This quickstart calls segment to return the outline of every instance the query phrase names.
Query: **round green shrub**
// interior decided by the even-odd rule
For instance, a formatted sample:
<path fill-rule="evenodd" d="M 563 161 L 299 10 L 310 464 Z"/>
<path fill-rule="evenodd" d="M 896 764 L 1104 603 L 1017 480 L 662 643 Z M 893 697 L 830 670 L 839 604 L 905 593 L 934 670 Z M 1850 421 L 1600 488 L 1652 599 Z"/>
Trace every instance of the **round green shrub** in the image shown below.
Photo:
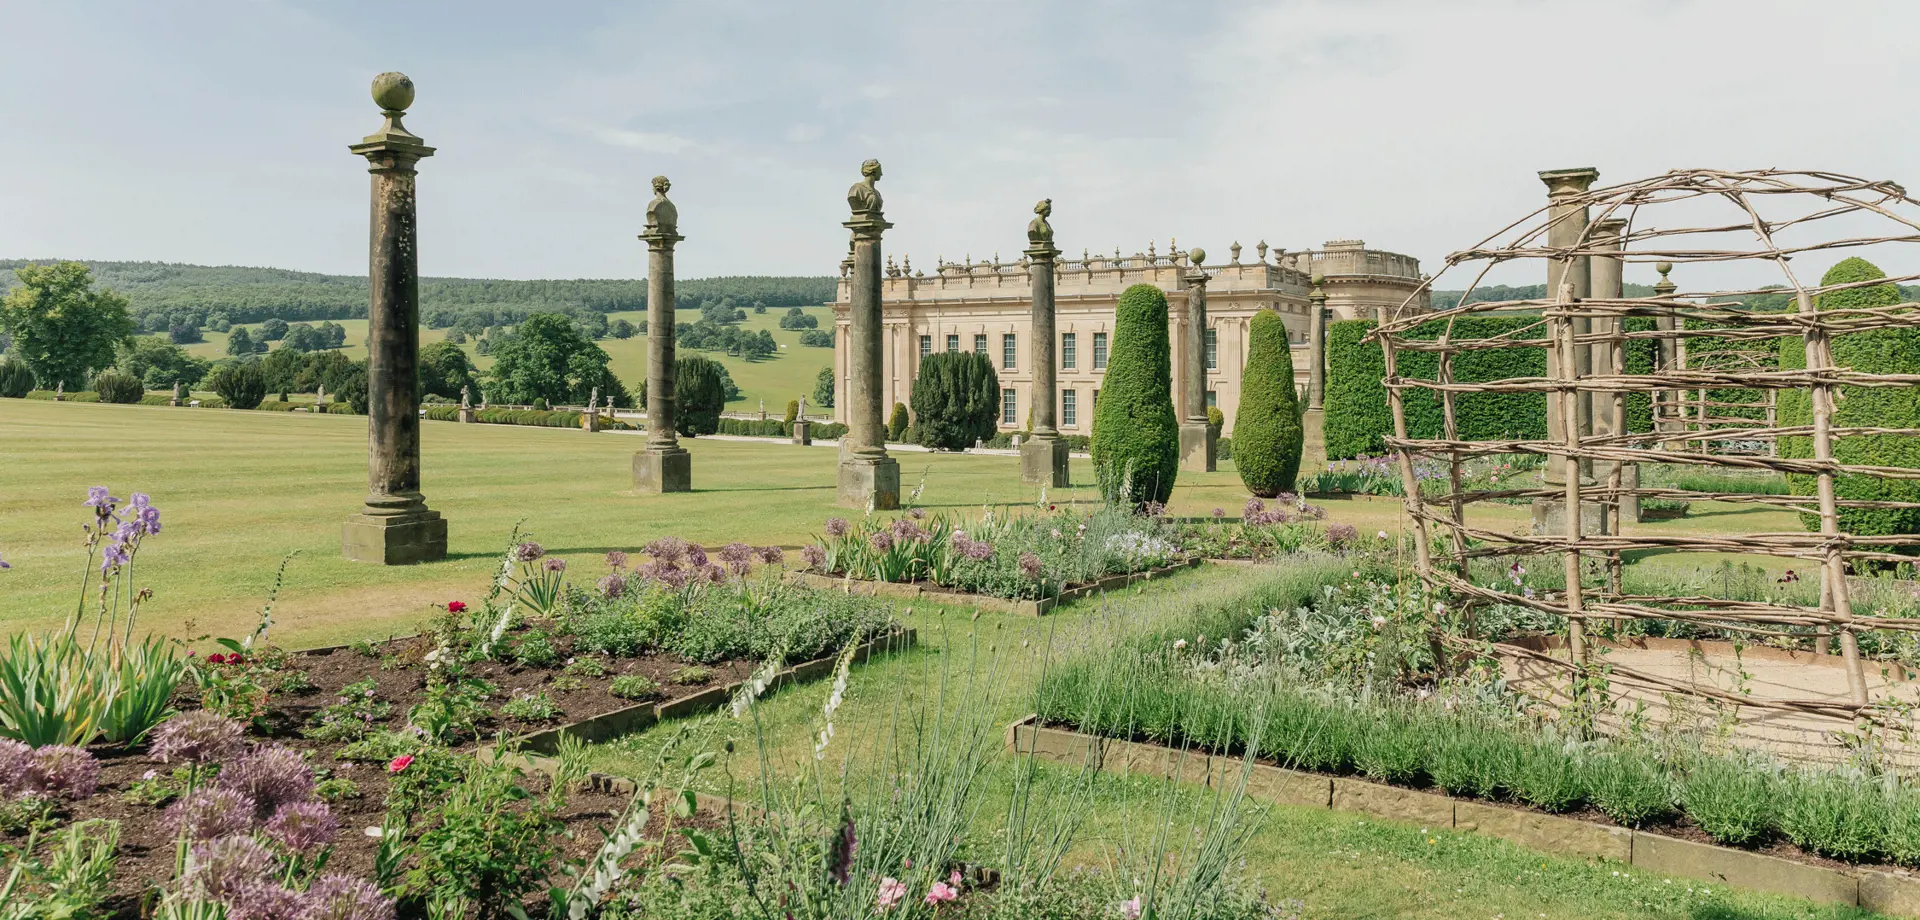
<path fill-rule="evenodd" d="M 1275 311 L 1262 310 L 1250 321 L 1249 348 L 1235 420 L 1235 462 L 1244 485 L 1256 496 L 1270 498 L 1294 490 L 1304 442 L 1288 338 L 1283 318 Z"/>
<path fill-rule="evenodd" d="M 994 436 L 999 412 L 999 381 L 991 361 L 986 355 L 969 352 L 937 352 L 923 359 L 911 395 L 918 444 L 937 450 L 961 450 Z"/>
<path fill-rule="evenodd" d="M 1092 459 L 1103 495 L 1110 501 L 1165 503 L 1177 479 L 1179 456 L 1178 425 L 1172 401 L 1168 306 L 1164 293 L 1153 285 L 1137 284 L 1127 289 L 1119 299 L 1107 373 L 1095 410 Z"/>
<path fill-rule="evenodd" d="M 97 374 L 93 381 L 93 389 L 98 394 L 100 403 L 137 404 L 145 394 L 145 389 L 140 379 L 131 375 L 109 370 Z"/>
<path fill-rule="evenodd" d="M 215 372 L 210 381 L 211 388 L 218 394 L 229 408 L 251 410 L 257 407 L 264 399 L 266 392 L 265 376 L 257 361 L 242 361 L 228 364 Z"/>
<path fill-rule="evenodd" d="M 893 408 L 889 419 L 887 436 L 888 440 L 898 442 L 905 438 L 910 424 L 910 417 L 908 409 L 904 403 L 896 402 Z"/>
<path fill-rule="evenodd" d="M 717 433 L 725 401 L 725 391 L 722 366 L 715 361 L 698 355 L 675 358 L 674 425 L 681 435 L 692 437 Z"/>
<path fill-rule="evenodd" d="M 36 383 L 35 375 L 25 362 L 15 359 L 0 362 L 0 397 L 13 398 L 23 398 L 35 389 Z"/>
<path fill-rule="evenodd" d="M 1865 373 L 1920 374 L 1920 329 L 1905 328 L 1868 331 L 1835 336 L 1830 343 L 1835 366 Z M 1920 428 L 1920 387 L 1877 388 L 1841 386 L 1831 422 L 1836 427 Z M 1904 435 L 1869 435 L 1834 438 L 1833 455 L 1837 462 L 1856 465 L 1920 468 L 1920 438 Z M 1839 529 L 1854 535 L 1883 535 L 1920 532 L 1920 510 L 1842 508 L 1839 512 Z M 1920 481 L 1844 474 L 1835 480 L 1836 494 L 1841 499 L 1867 501 L 1920 502 Z M 1830 292 L 1819 297 L 1815 306 L 1820 311 L 1895 305 L 1904 300 L 1897 286 L 1889 283 Z M 1864 259 L 1852 257 L 1835 264 L 1821 279 L 1822 286 L 1863 282 L 1887 277 L 1881 269 Z M 1781 426 L 1812 425 L 1811 390 L 1783 390 L 1778 397 L 1778 419 Z M 1780 369 L 1803 369 L 1808 365 L 1804 339 L 1789 336 L 1779 343 Z M 1797 460 L 1813 457 L 1811 437 L 1788 437 L 1781 440 L 1780 455 Z M 1817 492 L 1817 478 L 1797 473 L 1788 477 L 1790 492 L 1809 497 Z M 1802 514 L 1802 525 L 1814 532 L 1820 528 L 1818 515 Z"/>

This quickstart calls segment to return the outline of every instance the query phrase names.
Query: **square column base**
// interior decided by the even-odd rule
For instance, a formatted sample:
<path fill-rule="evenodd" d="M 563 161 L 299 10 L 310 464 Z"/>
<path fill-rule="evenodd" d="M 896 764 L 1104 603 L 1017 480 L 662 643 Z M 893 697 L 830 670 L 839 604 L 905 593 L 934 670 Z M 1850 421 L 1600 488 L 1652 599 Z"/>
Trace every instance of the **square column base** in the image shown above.
<path fill-rule="evenodd" d="M 792 443 L 801 446 L 810 446 L 812 442 L 811 431 L 811 423 L 806 421 L 795 421 L 792 426 L 791 435 Z"/>
<path fill-rule="evenodd" d="M 461 423 L 476 423 L 477 419 L 475 410 L 471 408 L 461 408 L 458 413 L 458 421 Z"/>
<path fill-rule="evenodd" d="M 1069 450 L 1066 440 L 1059 438 L 1035 438 L 1023 443 L 1020 447 L 1022 482 L 1043 484 L 1055 488 L 1066 488 L 1069 484 Z"/>
<path fill-rule="evenodd" d="M 691 491 L 691 454 L 683 448 L 649 449 L 635 453 L 632 463 L 634 489 L 643 494 L 656 494 Z"/>
<path fill-rule="evenodd" d="M 842 461 L 838 468 L 838 504 L 842 507 L 877 510 L 897 510 L 900 506 L 900 477 L 898 462 L 889 456 L 876 459 L 863 458 L 855 454 Z"/>
<path fill-rule="evenodd" d="M 1325 469 L 1328 462 L 1324 432 L 1325 414 L 1323 409 L 1308 409 L 1301 417 L 1304 438 L 1303 442 L 1301 472 Z"/>
<path fill-rule="evenodd" d="M 1210 426 L 1203 422 L 1191 423 L 1182 423 L 1179 428 L 1180 470 L 1195 472 L 1214 472 L 1216 468 L 1216 442 Z"/>
<path fill-rule="evenodd" d="M 1532 534 L 1542 536 L 1565 536 L 1567 527 L 1566 506 L 1565 500 L 1537 498 L 1531 502 Z M 1580 507 L 1581 519 L 1581 533 L 1586 534 L 1600 534 L 1609 532 L 1607 506 L 1597 502 L 1583 502 Z"/>
<path fill-rule="evenodd" d="M 444 559 L 448 548 L 448 523 L 439 513 L 424 509 L 400 515 L 353 514 L 343 525 L 342 540 L 343 556 L 350 561 L 387 565 L 406 565 Z"/>

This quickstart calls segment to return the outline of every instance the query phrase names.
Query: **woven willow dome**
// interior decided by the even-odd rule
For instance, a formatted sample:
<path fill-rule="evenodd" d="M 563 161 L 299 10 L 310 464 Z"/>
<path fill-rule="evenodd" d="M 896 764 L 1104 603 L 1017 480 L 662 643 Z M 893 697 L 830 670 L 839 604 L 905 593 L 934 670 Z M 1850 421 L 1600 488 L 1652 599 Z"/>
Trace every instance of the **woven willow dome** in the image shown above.
<path fill-rule="evenodd" d="M 1872 697 L 1857 638 L 1864 630 L 1920 631 L 1920 620 L 1860 616 L 1849 597 L 1848 576 L 1912 562 L 1920 533 L 1849 534 L 1843 525 L 1869 511 L 1913 512 L 1920 502 L 1844 498 L 1835 481 L 1918 481 L 1920 469 L 1861 462 L 1845 445 L 1920 436 L 1920 430 L 1849 417 L 1835 403 L 1920 383 L 1920 373 L 1872 373 L 1835 364 L 1834 341 L 1849 336 L 1899 337 L 1920 327 L 1920 304 L 1850 306 L 1842 293 L 1920 279 L 1901 272 L 1920 265 L 1920 205 L 1898 185 L 1823 172 L 1678 170 L 1657 177 L 1589 190 L 1542 173 L 1553 192 L 1549 205 L 1453 256 L 1429 285 L 1474 290 L 1490 275 L 1521 283 L 1549 280 L 1544 299 L 1473 303 L 1430 314 L 1385 316 L 1373 335 L 1383 346 L 1395 430 L 1386 442 L 1402 469 L 1422 580 L 1460 605 L 1509 604 L 1567 618 L 1566 656 L 1536 656 L 1576 675 L 1588 671 L 1594 629 L 1627 620 L 1684 621 L 1753 640 L 1785 635 L 1839 649 L 1848 676 L 1846 696 L 1756 699 L 1608 662 L 1607 680 L 1667 696 L 1719 697 L 1741 706 L 1851 721 L 1864 718 L 1890 725 L 1894 703 Z M 1622 558 L 1638 551 L 1760 555 L 1793 559 L 1806 580 L 1819 579 L 1819 603 L 1630 594 L 1623 588 Z M 1734 502 L 1800 512 L 1807 530 L 1726 534 L 1690 529 L 1649 534 L 1619 519 L 1649 499 Z M 1788 473 L 1792 495 L 1754 495 L 1639 487 L 1640 463 Z M 1530 399 L 1548 415 L 1546 438 L 1462 440 L 1455 420 L 1464 404 L 1493 398 Z M 1469 461 L 1500 454 L 1544 457 L 1541 486 L 1479 491 L 1463 486 Z M 1548 593 L 1474 583 L 1472 562 L 1507 556 L 1564 571 L 1564 590 Z M 1546 376 L 1469 381 L 1457 370 L 1485 350 L 1545 349 Z M 1533 532 L 1503 532 L 1470 522 L 1469 506 L 1494 500 L 1525 500 L 1533 505 Z M 1820 286 L 1820 272 L 1857 253 L 1894 268 L 1892 276 Z M 1414 466 L 1420 460 L 1437 460 L 1450 468 L 1450 486 L 1421 493 Z M 1623 297 L 1621 279 L 1652 266 L 1662 279 L 1651 297 Z M 1409 433 L 1409 403 L 1438 404 L 1442 430 Z M 1805 368 L 1782 366 L 1772 358 L 1804 340 Z M 1495 324 L 1466 322 L 1489 314 L 1531 318 Z M 1418 356 L 1419 378 L 1401 371 Z M 1680 290 L 1668 273 L 1696 288 Z"/>

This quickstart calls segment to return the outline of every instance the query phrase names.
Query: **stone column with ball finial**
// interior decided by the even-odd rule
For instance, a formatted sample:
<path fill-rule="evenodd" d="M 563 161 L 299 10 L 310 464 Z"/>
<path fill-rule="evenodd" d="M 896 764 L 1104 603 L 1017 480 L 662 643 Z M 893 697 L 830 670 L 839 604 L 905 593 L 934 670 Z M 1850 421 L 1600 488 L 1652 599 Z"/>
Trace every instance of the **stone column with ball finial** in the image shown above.
<path fill-rule="evenodd" d="M 1056 427 L 1057 386 L 1056 359 L 1055 267 L 1059 250 L 1053 246 L 1053 231 L 1048 221 L 1052 208 L 1050 199 L 1043 199 L 1034 206 L 1035 216 L 1028 225 L 1029 246 L 1026 251 L 1031 282 L 1032 316 L 1031 320 L 1033 376 L 1030 394 L 1031 437 L 1020 445 L 1023 481 L 1061 489 L 1069 485 L 1069 448 Z"/>
<path fill-rule="evenodd" d="M 371 176 L 370 289 L 368 346 L 369 492 L 361 512 L 350 517 L 343 527 L 343 554 L 350 560 L 390 565 L 418 563 L 446 557 L 449 525 L 439 513 L 428 509 L 420 490 L 420 423 L 417 388 L 418 362 L 418 282 L 415 165 L 435 151 L 403 126 L 402 117 L 416 96 L 413 84 L 404 74 L 389 72 L 375 78 L 371 92 L 386 121 L 380 130 L 349 149 L 367 160 Z"/>
<path fill-rule="evenodd" d="M 691 455 L 677 441 L 675 378 L 676 372 L 674 246 L 684 238 L 677 233 L 677 208 L 666 196 L 672 185 L 665 175 L 652 178 L 653 197 L 646 209 L 646 230 L 639 237 L 648 244 L 648 312 L 647 445 L 631 461 L 635 491 L 651 494 L 691 491 Z"/>
<path fill-rule="evenodd" d="M 1318 272 L 1310 276 L 1311 287 L 1308 297 L 1308 364 L 1307 406 L 1302 418 L 1304 444 L 1302 457 L 1304 462 L 1316 466 L 1324 466 L 1327 460 L 1324 431 L 1324 407 L 1326 372 L 1326 355 L 1327 295 L 1324 289 L 1325 277 Z"/>
<path fill-rule="evenodd" d="M 1180 470 L 1212 473 L 1216 468 L 1216 441 L 1208 419 L 1206 399 L 1206 293 L 1208 276 L 1202 265 L 1207 253 L 1196 246 L 1188 254 L 1189 270 L 1184 276 L 1187 286 L 1187 303 L 1184 390 L 1185 416 L 1179 427 Z"/>
<path fill-rule="evenodd" d="M 1587 247 L 1589 216 L 1588 207 L 1581 199 L 1600 174 L 1591 167 L 1542 171 L 1537 174 L 1549 191 L 1549 225 L 1546 244 L 1552 250 L 1570 253 Z M 1546 298 L 1556 299 L 1563 290 L 1576 302 L 1591 296 L 1591 264 L 1588 256 L 1551 256 L 1547 261 Z M 1557 535 L 1566 533 L 1565 501 L 1556 497 L 1537 497 L 1530 503 L 1534 533 Z M 1562 444 L 1568 424 L 1590 432 L 1591 415 L 1577 410 L 1572 418 L 1565 418 L 1560 399 L 1550 394 L 1545 403 L 1549 443 Z M 1559 363 L 1568 362 L 1565 371 L 1576 378 L 1579 373 L 1578 359 L 1585 346 L 1565 355 L 1556 347 L 1547 348 L 1548 377 L 1558 377 L 1563 371 Z M 1605 533 L 1604 506 L 1582 502 L 1581 512 L 1582 533 Z M 1543 466 L 1542 479 L 1548 489 L 1565 488 L 1565 465 L 1554 458 Z M 1583 468 L 1582 477 L 1590 480 L 1590 468 Z"/>
<path fill-rule="evenodd" d="M 838 472 L 838 502 L 845 507 L 873 510 L 898 509 L 900 485 L 898 463 L 886 453 L 882 397 L 882 233 L 892 225 L 883 218 L 883 201 L 875 185 L 882 175 L 880 162 L 870 158 L 861 165 L 862 180 L 848 190 L 851 219 L 842 224 L 850 230 L 853 250 L 850 278 L 848 430 Z"/>
<path fill-rule="evenodd" d="M 1669 373 L 1679 368 L 1679 340 L 1673 333 L 1678 330 L 1679 321 L 1672 312 L 1664 312 L 1655 319 L 1657 330 L 1666 334 L 1657 339 L 1657 352 L 1658 370 L 1662 373 Z M 1652 410 L 1655 432 L 1664 435 L 1683 430 L 1679 417 L 1680 392 L 1672 389 L 1654 390 Z M 1653 286 L 1653 294 L 1664 301 L 1671 301 L 1678 287 L 1668 276 L 1673 268 L 1672 262 L 1657 262 L 1654 267 L 1661 279 Z M 1662 450 L 1676 450 L 1685 446 L 1669 440 L 1661 440 L 1656 448 Z"/>

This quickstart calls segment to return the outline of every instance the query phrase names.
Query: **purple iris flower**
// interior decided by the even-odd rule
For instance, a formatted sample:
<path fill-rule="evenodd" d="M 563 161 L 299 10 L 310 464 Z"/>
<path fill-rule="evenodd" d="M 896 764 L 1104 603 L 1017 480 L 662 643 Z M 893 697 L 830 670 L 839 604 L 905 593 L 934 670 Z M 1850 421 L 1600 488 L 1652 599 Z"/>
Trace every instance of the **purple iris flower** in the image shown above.
<path fill-rule="evenodd" d="M 108 487 L 101 486 L 89 487 L 88 494 L 88 500 L 84 503 L 84 507 L 105 508 L 110 508 L 120 500 L 112 496 Z"/>

